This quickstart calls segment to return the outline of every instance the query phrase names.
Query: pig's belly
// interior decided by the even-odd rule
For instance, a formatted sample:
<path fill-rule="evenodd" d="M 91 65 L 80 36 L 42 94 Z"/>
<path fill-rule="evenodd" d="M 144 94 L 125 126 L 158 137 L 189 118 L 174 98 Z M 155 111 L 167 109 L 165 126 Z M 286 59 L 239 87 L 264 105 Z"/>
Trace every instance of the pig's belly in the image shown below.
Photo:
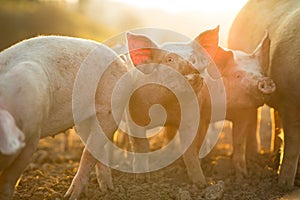
<path fill-rule="evenodd" d="M 74 126 L 74 122 L 72 112 L 66 111 L 68 112 L 60 112 L 56 114 L 50 115 L 49 117 L 46 121 L 43 127 L 41 135 L 42 138 L 48 136 L 52 136 L 65 131 L 73 126 Z M 61 111 L 63 111 L 62 109 Z"/>
<path fill-rule="evenodd" d="M 50 82 L 56 83 L 51 85 L 50 92 L 50 100 L 48 113 L 46 118 L 42 126 L 42 130 L 41 137 L 52 136 L 59 133 L 63 132 L 74 125 L 72 110 L 72 96 L 74 80 L 74 76 L 70 74 L 68 77 L 64 77 L 52 78 Z"/>

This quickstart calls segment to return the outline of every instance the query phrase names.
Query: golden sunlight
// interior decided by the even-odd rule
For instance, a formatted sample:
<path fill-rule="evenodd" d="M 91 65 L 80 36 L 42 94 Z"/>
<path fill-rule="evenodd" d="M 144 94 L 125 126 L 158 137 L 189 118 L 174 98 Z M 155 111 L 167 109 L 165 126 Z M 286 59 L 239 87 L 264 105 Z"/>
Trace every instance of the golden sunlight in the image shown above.
<path fill-rule="evenodd" d="M 145 0 L 113 0 L 116 1 L 126 3 L 136 7 L 145 8 L 158 8 L 165 11 L 173 13 L 185 11 L 197 11 L 197 10 L 206 12 L 215 11 L 230 11 L 237 10 L 241 9 L 244 4 L 245 4 L 247 0 L 192 0 L 184 0 L 186 1 L 178 0 L 169 1 L 167 0 L 151 0 L 153 1 Z"/>

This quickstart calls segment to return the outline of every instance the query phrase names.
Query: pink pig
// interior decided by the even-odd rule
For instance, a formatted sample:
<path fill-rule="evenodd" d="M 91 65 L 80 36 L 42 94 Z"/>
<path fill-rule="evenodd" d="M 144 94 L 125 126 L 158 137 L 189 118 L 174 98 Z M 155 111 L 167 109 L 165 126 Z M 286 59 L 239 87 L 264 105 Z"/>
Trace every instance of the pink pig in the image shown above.
<path fill-rule="evenodd" d="M 253 140 L 256 135 L 248 135 L 251 133 L 255 133 L 255 130 L 249 130 L 249 126 L 256 129 L 256 126 L 251 126 L 252 122 L 256 124 L 256 109 L 264 104 L 270 97 L 270 96 L 276 89 L 275 84 L 271 78 L 264 76 L 268 73 L 269 62 L 270 40 L 268 34 L 266 34 L 257 47 L 255 51 L 250 54 L 235 50 L 226 50 L 221 47 L 219 47 L 215 57 L 213 58 L 220 71 L 221 76 L 224 82 L 226 93 L 226 119 L 233 122 L 233 161 L 238 175 L 247 175 L 246 160 L 246 139 Z"/>
<path fill-rule="evenodd" d="M 220 73 L 220 77 L 214 78 L 222 78 L 226 93 L 226 120 L 232 121 L 233 125 L 233 162 L 238 176 L 247 176 L 246 155 L 246 140 L 255 140 L 255 135 L 248 135 L 256 131 L 257 126 L 251 126 L 256 124 L 256 111 L 258 107 L 263 105 L 270 97 L 276 88 L 275 84 L 271 78 L 265 76 L 268 70 L 269 62 L 270 40 L 268 34 L 266 34 L 254 52 L 250 54 L 245 53 L 241 51 L 225 49 L 219 46 L 219 28 L 207 31 L 199 35 L 195 40 L 205 48 L 217 49 L 215 53 L 212 57 Z M 211 99 L 208 88 L 209 84 L 215 84 L 208 81 L 211 79 L 206 75 L 204 75 L 206 81 L 200 92 L 199 98 L 202 98 L 201 118 L 200 133 L 197 134 L 205 138 L 204 141 L 199 141 L 201 147 L 200 154 L 200 159 L 208 154 L 217 140 L 216 134 L 206 135 L 207 130 L 210 122 L 218 121 L 218 115 L 215 119 L 211 119 Z M 195 172 L 193 168 L 187 165 L 188 173 L 192 171 L 191 176 Z M 165 132 L 175 133 L 170 127 L 165 127 Z M 203 44 L 204 40 L 211 41 Z M 255 130 L 250 130 L 250 127 L 255 128 Z M 168 138 L 173 138 L 172 133 Z M 210 66 L 206 71 L 210 71 Z"/>
<path fill-rule="evenodd" d="M 200 51 L 197 47 L 193 46 L 194 42 L 186 43 L 166 43 L 165 45 L 159 46 L 147 36 L 143 35 L 127 34 L 128 46 L 131 59 L 133 64 L 145 74 L 136 78 L 137 82 L 143 82 L 145 78 L 152 76 L 151 74 L 157 73 L 150 63 L 157 63 L 169 66 L 178 71 L 189 81 L 197 96 L 201 95 L 200 90 L 202 86 L 202 79 L 198 71 L 203 71 L 210 61 L 208 55 L 204 50 Z M 136 121 L 144 126 L 149 123 L 149 119 L 148 112 L 151 105 L 156 104 L 163 105 L 168 114 L 166 125 L 172 128 L 177 127 L 180 122 L 180 115 L 178 109 L 178 102 L 174 100 L 174 95 L 170 95 L 166 90 L 160 89 L 152 85 L 140 88 L 132 98 L 132 107 L 131 114 Z M 84 151 L 81 159 L 79 168 L 65 196 L 71 199 L 75 199 L 79 197 L 84 187 L 88 183 L 89 173 L 96 164 L 97 177 L 101 190 L 113 189 L 113 187 L 110 170 L 109 168 L 96 160 L 94 156 L 87 147 Z M 191 150 L 187 151 L 183 156 L 186 166 L 195 166 L 187 169 L 190 170 L 189 175 L 193 182 L 202 185 L 207 184 L 201 168 L 197 152 L 195 153 L 194 149 L 199 149 L 198 142 L 194 142 L 191 147 Z M 145 139 L 133 138 L 135 152 L 145 153 L 149 152 L 149 142 Z M 168 71 L 161 71 L 157 76 L 160 80 L 170 82 L 177 87 L 181 88 L 180 81 L 169 75 Z M 199 138 L 193 141 L 202 141 L 196 130 L 196 138 Z M 196 97 L 200 108 L 202 99 Z M 213 52 L 215 49 L 209 47 L 206 51 Z M 210 41 L 203 40 L 202 45 Z M 197 55 L 196 49 L 199 51 Z M 195 69 L 196 64 L 198 68 Z M 150 64 L 145 66 L 144 64 Z"/>

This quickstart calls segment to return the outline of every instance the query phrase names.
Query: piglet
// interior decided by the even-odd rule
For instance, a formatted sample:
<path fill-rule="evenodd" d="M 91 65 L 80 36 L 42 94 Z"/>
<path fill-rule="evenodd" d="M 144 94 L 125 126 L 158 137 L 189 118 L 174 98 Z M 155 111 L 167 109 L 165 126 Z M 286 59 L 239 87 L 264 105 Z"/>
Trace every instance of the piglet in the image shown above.
<path fill-rule="evenodd" d="M 20 176 L 30 161 L 31 156 L 35 151 L 38 143 L 40 139 L 48 136 L 53 136 L 58 133 L 63 132 L 74 125 L 74 121 L 72 113 L 72 96 L 74 84 L 80 68 L 84 66 L 94 70 L 104 70 L 103 75 L 98 84 L 97 91 L 92 97 L 96 100 L 97 117 L 104 119 L 106 125 L 109 129 L 105 129 L 106 133 L 112 132 L 111 136 L 118 129 L 110 110 L 110 95 L 115 84 L 126 71 L 126 68 L 115 53 L 107 47 L 99 43 L 93 41 L 77 38 L 57 36 L 42 36 L 23 41 L 7 49 L 0 53 L 0 199 L 10 199 L 13 194 L 15 185 Z M 82 107 L 82 124 L 89 123 L 92 113 L 84 112 L 86 107 Z M 86 82 L 81 82 L 79 88 L 82 95 L 91 88 L 86 86 Z M 92 73 L 85 76 L 87 80 L 97 80 L 100 78 Z M 80 95 L 73 98 L 76 100 L 81 99 Z M 90 130 L 86 129 L 88 135 Z"/>
<path fill-rule="evenodd" d="M 188 151 L 183 155 L 189 174 L 190 179 L 195 183 L 199 185 L 205 185 L 206 181 L 199 162 L 197 152 L 194 151 L 199 143 L 194 141 L 200 141 L 201 139 L 195 139 L 190 134 L 195 134 L 195 138 L 200 138 L 197 133 L 199 122 L 195 119 L 199 118 L 199 114 L 193 115 L 199 109 L 202 104 L 197 91 L 201 90 L 203 80 L 199 73 L 204 71 L 208 64 L 211 60 L 208 53 L 193 41 L 177 43 L 173 42 L 159 45 L 146 35 L 127 33 L 127 42 L 131 61 L 134 66 L 139 72 L 132 75 L 132 84 L 134 88 L 137 87 L 134 93 L 130 96 L 129 107 L 130 114 L 134 122 L 142 127 L 137 129 L 129 125 L 130 131 L 136 135 L 142 135 L 144 138 L 134 137 L 130 137 L 133 145 L 134 152 L 143 153 L 145 157 L 149 155 L 149 143 L 145 137 L 145 130 L 156 126 L 166 125 L 177 130 L 182 121 L 180 112 L 187 113 L 189 118 L 188 123 L 191 124 L 188 128 L 192 127 L 193 131 L 183 132 L 187 134 L 182 136 L 182 140 L 189 141 L 185 143 L 192 144 L 191 150 L 188 144 Z M 65 196 L 71 199 L 77 199 L 88 182 L 89 174 L 95 165 L 97 170 L 98 182 L 102 191 L 112 190 L 114 188 L 110 175 L 110 169 L 106 166 L 97 161 L 95 153 L 91 152 L 97 144 L 96 142 L 94 145 L 86 146 L 81 159 L 79 168 Z M 184 101 L 193 106 L 195 102 L 198 107 L 192 107 L 192 112 L 188 113 L 186 109 L 180 108 L 178 101 L 175 95 L 161 86 L 168 83 L 172 92 L 176 89 L 186 94 Z M 151 123 L 162 116 L 149 117 L 149 111 L 153 104 L 158 104 L 164 107 L 167 114 L 165 124 L 154 124 Z M 133 158 L 133 172 L 145 172 L 141 170 L 154 165 L 153 163 L 139 162 L 141 160 Z M 186 80 L 193 91 L 195 98 L 193 98 L 186 92 L 187 88 L 182 85 L 183 81 L 168 70 L 161 66 L 167 66 L 181 76 Z M 170 154 L 165 157 L 161 156 L 156 162 L 161 163 L 170 158 Z M 215 51 L 214 47 L 207 48 L 210 54 Z M 209 40 L 204 40 L 202 44 L 205 44 Z M 143 83 L 149 83 L 138 88 Z M 181 127 L 180 133 L 184 129 Z M 157 83 L 158 85 L 151 83 Z M 176 160 L 178 156 L 173 160 Z"/>

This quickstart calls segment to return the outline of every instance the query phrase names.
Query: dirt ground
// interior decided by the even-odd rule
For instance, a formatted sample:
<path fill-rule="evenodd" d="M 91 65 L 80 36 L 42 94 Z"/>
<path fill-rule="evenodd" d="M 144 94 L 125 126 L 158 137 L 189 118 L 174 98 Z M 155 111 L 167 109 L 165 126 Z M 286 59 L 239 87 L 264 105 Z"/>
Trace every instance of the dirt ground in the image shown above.
<path fill-rule="evenodd" d="M 113 170 L 113 179 L 115 190 L 110 192 L 104 193 L 100 192 L 94 171 L 90 176 L 89 186 L 81 196 L 81 199 L 103 199 L 107 200 L 130 199 L 136 200 L 141 199 L 152 199 L 150 200 L 163 199 L 187 200 L 194 199 L 198 200 L 205 199 L 211 200 L 215 199 L 234 200 L 232 199 L 251 200 L 265 199 L 268 200 L 283 200 L 300 199 L 299 189 L 297 187 L 291 194 L 295 196 L 288 197 L 286 193 L 281 191 L 277 185 L 277 177 L 276 170 L 272 169 L 272 157 L 271 153 L 260 154 L 254 159 L 248 160 L 249 172 L 249 177 L 245 179 L 237 179 L 234 173 L 233 166 L 230 156 L 232 150 L 230 134 L 222 133 L 219 142 L 212 152 L 203 160 L 202 164 L 204 172 L 210 185 L 206 188 L 200 189 L 193 185 L 189 185 L 184 164 L 181 158 L 169 166 L 161 170 L 150 173 L 150 178 L 147 183 L 140 182 L 134 175 Z M 34 155 L 31 163 L 25 171 L 16 189 L 13 200 L 32 199 L 30 200 L 53 199 L 57 200 L 62 199 L 70 184 L 72 179 L 76 172 L 78 167 L 83 146 L 81 142 L 76 134 L 72 134 L 71 142 L 69 150 L 64 151 L 64 134 L 60 134 L 53 138 L 48 138 L 41 140 L 37 151 Z"/>

